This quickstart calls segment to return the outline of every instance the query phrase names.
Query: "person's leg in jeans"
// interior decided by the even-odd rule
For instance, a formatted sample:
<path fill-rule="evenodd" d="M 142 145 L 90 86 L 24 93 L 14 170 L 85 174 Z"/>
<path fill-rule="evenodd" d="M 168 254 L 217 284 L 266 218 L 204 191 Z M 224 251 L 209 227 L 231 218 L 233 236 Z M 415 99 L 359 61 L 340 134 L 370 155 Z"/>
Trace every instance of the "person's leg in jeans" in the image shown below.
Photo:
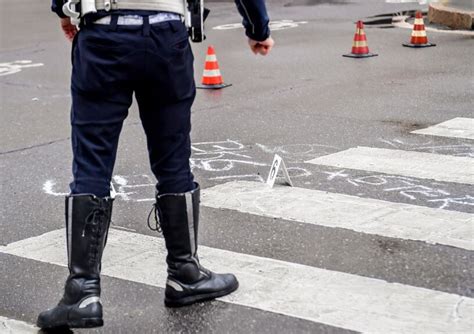
<path fill-rule="evenodd" d="M 183 306 L 204 300 L 216 298 L 233 292 L 238 286 L 237 280 L 233 274 L 216 274 L 201 266 L 197 256 L 200 190 L 198 184 L 193 181 L 189 160 L 191 153 L 190 133 L 191 129 L 191 108 L 196 92 L 193 71 L 193 55 L 189 44 L 187 30 L 180 21 L 173 21 L 151 27 L 150 36 L 153 42 L 147 60 L 149 64 L 147 80 L 136 87 L 136 96 L 139 106 L 142 123 L 146 134 L 151 168 L 158 181 L 155 207 L 168 252 L 167 258 L 168 276 L 165 293 L 165 305 L 170 306 Z"/>

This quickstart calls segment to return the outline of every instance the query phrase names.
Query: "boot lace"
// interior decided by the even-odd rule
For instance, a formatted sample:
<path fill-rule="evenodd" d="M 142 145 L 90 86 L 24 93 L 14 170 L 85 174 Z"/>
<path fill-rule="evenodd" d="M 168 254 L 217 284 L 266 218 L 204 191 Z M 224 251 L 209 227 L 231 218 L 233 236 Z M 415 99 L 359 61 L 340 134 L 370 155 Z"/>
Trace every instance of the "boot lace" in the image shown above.
<path fill-rule="evenodd" d="M 159 233 L 162 233 L 160 210 L 157 203 L 154 203 L 148 215 L 147 222 L 147 224 L 150 229 L 150 230 L 155 231 Z"/>
<path fill-rule="evenodd" d="M 86 218 L 84 226 L 82 233 L 82 237 L 85 237 L 86 230 L 88 226 L 91 233 L 90 240 L 91 238 L 90 249 L 90 257 L 89 262 L 92 264 L 98 260 L 99 246 L 100 239 L 104 225 L 105 225 L 108 218 L 108 212 L 107 208 L 104 203 L 101 202 L 98 206 L 93 209 Z"/>

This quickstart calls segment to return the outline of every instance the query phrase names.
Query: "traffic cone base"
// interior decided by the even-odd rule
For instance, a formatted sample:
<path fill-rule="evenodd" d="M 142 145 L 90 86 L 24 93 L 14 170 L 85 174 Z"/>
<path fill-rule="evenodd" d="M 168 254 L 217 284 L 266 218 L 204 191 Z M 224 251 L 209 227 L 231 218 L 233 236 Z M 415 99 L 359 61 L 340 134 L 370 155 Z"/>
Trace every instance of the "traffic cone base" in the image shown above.
<path fill-rule="evenodd" d="M 406 47 L 416 48 L 420 48 L 433 47 L 437 45 L 433 43 L 419 44 L 403 43 L 402 45 Z"/>
<path fill-rule="evenodd" d="M 371 57 L 378 56 L 378 54 L 370 53 L 371 52 L 364 54 L 356 54 L 352 53 L 348 54 L 344 54 L 343 57 L 358 58 L 366 58 Z"/>
<path fill-rule="evenodd" d="M 232 84 L 228 84 L 222 83 L 223 84 L 206 85 L 201 85 L 196 87 L 199 89 L 218 89 L 225 88 L 231 86 L 232 86 Z"/>

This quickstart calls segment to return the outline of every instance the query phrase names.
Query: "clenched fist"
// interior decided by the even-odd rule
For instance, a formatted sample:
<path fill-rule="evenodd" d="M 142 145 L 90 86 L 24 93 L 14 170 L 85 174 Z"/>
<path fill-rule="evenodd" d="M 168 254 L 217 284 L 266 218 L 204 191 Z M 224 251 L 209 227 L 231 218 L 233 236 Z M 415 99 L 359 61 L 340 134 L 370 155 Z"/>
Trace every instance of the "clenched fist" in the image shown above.
<path fill-rule="evenodd" d="M 78 30 L 76 26 L 71 23 L 71 19 L 69 18 L 61 18 L 60 22 L 61 26 L 66 38 L 70 41 L 72 41 Z"/>
<path fill-rule="evenodd" d="M 251 49 L 254 54 L 259 54 L 264 56 L 268 54 L 271 50 L 274 45 L 274 40 L 270 37 L 263 41 L 257 41 L 250 39 L 248 41 L 249 45 Z"/>

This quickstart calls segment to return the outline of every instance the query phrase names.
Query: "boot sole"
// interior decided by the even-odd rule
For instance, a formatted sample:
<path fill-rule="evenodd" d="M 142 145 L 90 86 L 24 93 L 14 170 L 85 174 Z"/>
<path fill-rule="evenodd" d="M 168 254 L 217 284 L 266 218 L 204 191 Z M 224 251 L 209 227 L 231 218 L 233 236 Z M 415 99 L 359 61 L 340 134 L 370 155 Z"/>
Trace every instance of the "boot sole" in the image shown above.
<path fill-rule="evenodd" d="M 87 328 L 102 327 L 104 323 L 102 318 L 88 318 L 86 319 L 81 319 L 74 321 L 72 321 L 68 322 L 68 324 L 69 328 Z"/>
<path fill-rule="evenodd" d="M 207 294 L 203 294 L 190 296 L 177 299 L 171 299 L 165 298 L 164 302 L 166 307 L 176 308 L 190 305 L 199 302 L 207 301 L 215 299 L 229 294 L 237 290 L 239 286 L 239 284 L 237 281 L 236 284 L 225 290 Z"/>
<path fill-rule="evenodd" d="M 69 321 L 65 324 L 59 324 L 51 326 L 43 326 L 39 323 L 37 323 L 37 326 L 42 329 L 47 330 L 57 329 L 64 328 L 90 328 L 101 327 L 105 324 L 104 323 L 102 318 L 88 318 L 84 319 L 80 319 L 72 321 Z"/>

